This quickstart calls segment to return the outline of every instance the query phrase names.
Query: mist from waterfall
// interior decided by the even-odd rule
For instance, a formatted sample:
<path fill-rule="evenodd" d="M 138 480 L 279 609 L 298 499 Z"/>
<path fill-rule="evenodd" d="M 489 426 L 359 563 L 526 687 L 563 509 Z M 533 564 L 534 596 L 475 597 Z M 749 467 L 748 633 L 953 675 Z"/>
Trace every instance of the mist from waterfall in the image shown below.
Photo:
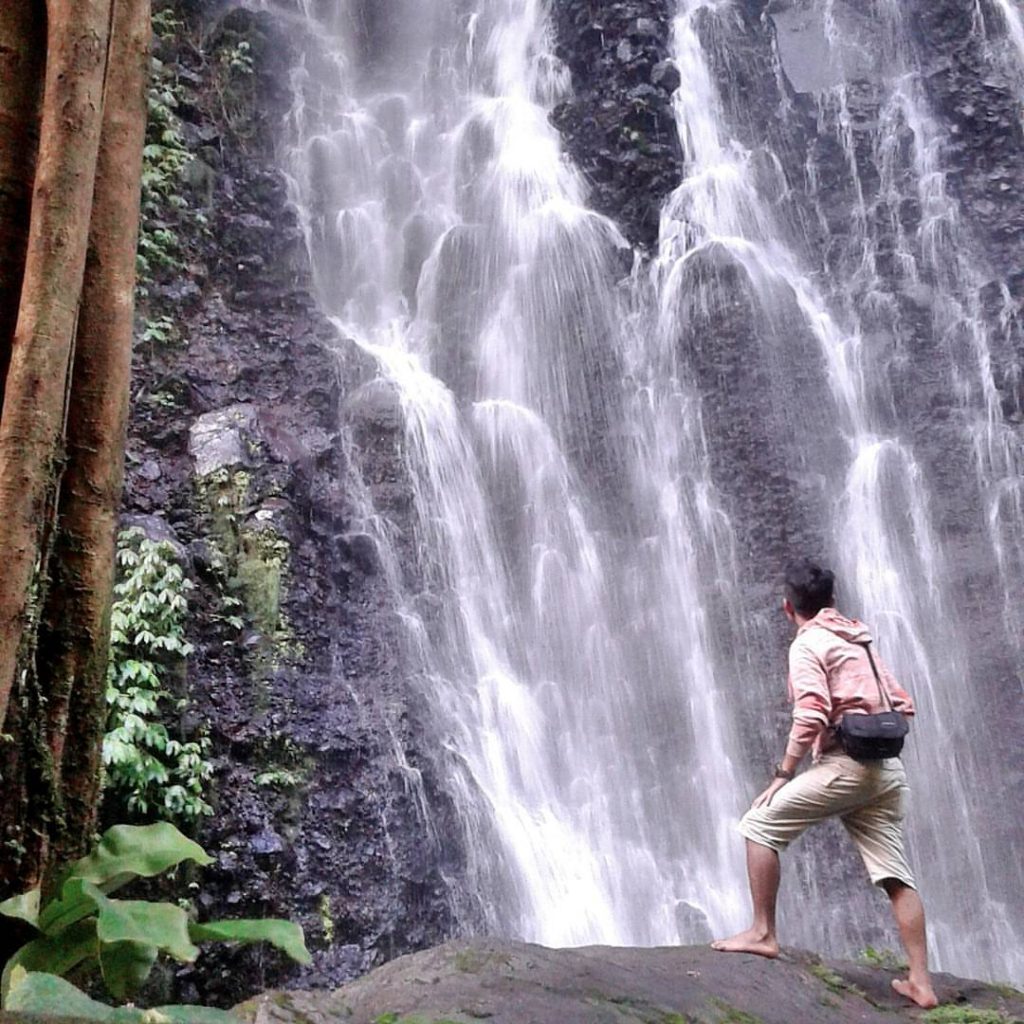
<path fill-rule="evenodd" d="M 846 85 L 818 97 L 821 132 L 835 132 L 860 199 L 839 260 L 842 279 L 824 278 L 800 230 L 764 194 L 789 188 L 779 155 L 752 151 L 731 128 L 706 49 L 707 26 L 731 15 L 729 2 L 680 0 L 671 51 L 683 78 L 674 103 L 686 174 L 663 208 L 658 249 L 649 262 L 632 252 L 615 224 L 587 208 L 587 185 L 565 157 L 548 113 L 571 90 L 542 0 L 388 0 L 389 18 L 357 0 L 306 1 L 285 160 L 308 243 L 318 298 L 344 338 L 373 360 L 375 396 L 400 408 L 413 535 L 406 538 L 365 492 L 365 529 L 374 535 L 406 630 L 414 681 L 431 705 L 440 759 L 463 823 L 468 879 L 487 929 L 551 945 L 692 943 L 744 925 L 748 910 L 742 842 L 732 826 L 767 773 L 745 744 L 752 707 L 764 711 L 763 732 L 777 734 L 785 665 L 757 662 L 772 635 L 745 614 L 745 568 L 727 503 L 713 472 L 716 437 L 705 423 L 692 346 L 728 291 L 739 288 L 757 313 L 758 357 L 773 388 L 779 445 L 808 437 L 799 472 L 813 482 L 824 537 L 844 582 L 845 608 L 876 626 L 882 651 L 920 705 L 907 765 L 914 791 L 913 845 L 940 965 L 979 976 L 1024 978 L 1024 941 L 1004 894 L 1024 879 L 990 827 L 1000 810 L 985 783 L 998 755 L 965 741 L 964 723 L 993 716 L 971 688 L 952 576 L 934 520 L 929 485 L 869 337 L 891 310 L 867 196 L 849 133 Z M 915 231 L 896 224 L 902 286 L 933 291 L 936 330 L 943 333 L 985 512 L 984 529 L 1001 574 L 1007 635 L 1018 627 L 1024 556 L 1021 455 L 1001 413 L 992 370 L 994 343 L 977 294 L 985 277 L 944 179 L 942 132 L 927 107 L 896 0 L 876 0 L 871 9 L 885 37 L 884 74 L 888 92 L 877 130 L 878 192 L 898 194 L 912 177 L 922 215 Z M 848 952 L 875 936 L 881 909 L 859 878 L 819 881 L 827 843 L 811 836 L 786 856 L 821 908 L 811 914 L 792 880 L 783 894 L 786 942 Z M 810 368 L 821 376 L 813 408 L 803 408 L 797 384 Z M 894 142 L 911 136 L 910 157 Z"/>

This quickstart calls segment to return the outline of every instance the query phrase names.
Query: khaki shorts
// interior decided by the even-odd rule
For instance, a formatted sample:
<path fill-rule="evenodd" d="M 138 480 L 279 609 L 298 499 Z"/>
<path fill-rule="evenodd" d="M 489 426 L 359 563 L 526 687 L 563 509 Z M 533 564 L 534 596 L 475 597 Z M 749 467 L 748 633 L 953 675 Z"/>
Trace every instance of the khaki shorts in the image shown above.
<path fill-rule="evenodd" d="M 913 888 L 917 886 L 905 856 L 902 829 L 905 804 L 909 790 L 903 765 L 898 758 L 866 763 L 857 761 L 838 751 L 825 754 L 820 762 L 781 788 L 768 805 L 748 811 L 739 823 L 739 830 L 748 840 L 781 852 L 810 826 L 833 816 L 838 816 L 857 847 L 873 883 L 877 885 L 886 879 L 894 878 Z"/>

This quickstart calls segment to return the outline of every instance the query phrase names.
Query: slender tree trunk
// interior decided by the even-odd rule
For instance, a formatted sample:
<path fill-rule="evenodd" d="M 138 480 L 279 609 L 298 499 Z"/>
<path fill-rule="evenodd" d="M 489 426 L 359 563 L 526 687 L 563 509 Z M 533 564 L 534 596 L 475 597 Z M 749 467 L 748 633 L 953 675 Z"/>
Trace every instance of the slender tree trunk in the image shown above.
<path fill-rule="evenodd" d="M 82 281 L 99 140 L 112 0 L 48 0 L 46 67 L 40 140 L 24 274 L 0 423 L 0 545 L 5 564 L 0 583 L 0 720 L 4 720 L 18 664 L 19 648 L 29 622 L 31 590 L 39 561 L 42 527 L 49 519 L 59 467 L 69 364 Z"/>
<path fill-rule="evenodd" d="M 46 696 L 48 744 L 57 778 L 56 791 L 61 801 L 48 859 L 51 865 L 82 855 L 93 834 L 99 791 L 99 761 L 104 723 L 110 608 L 114 575 L 116 530 L 121 501 L 131 365 L 135 274 L 143 142 L 145 137 L 150 25 L 149 0 L 115 0 L 110 58 L 81 305 L 75 345 L 67 428 L 67 465 L 60 489 L 57 532 L 50 555 L 50 583 L 37 646 L 37 677 Z"/>
<path fill-rule="evenodd" d="M 0 3 L 0 409 L 3 403 L 4 387 L 17 317 L 28 239 L 32 193 L 38 144 L 45 61 L 46 16 L 44 0 L 26 0 L 22 3 Z M 25 848 L 24 823 L 27 811 L 27 792 L 23 780 L 22 744 L 0 738 L 0 774 L 4 798 L 0 844 L 0 892 L 6 892 L 10 871 L 20 858 L 10 856 Z M 16 693 L 10 703 L 6 720 L 0 719 L 0 733 L 18 738 L 24 734 L 21 693 Z M 5 958 L 13 949 L 12 943 L 28 938 L 27 930 L 16 927 L 6 930 L 0 945 L 0 957 Z"/>
<path fill-rule="evenodd" d="M 46 17 L 43 0 L 22 0 L 0 5 L 0 408 L 3 403 L 3 393 L 16 321 L 27 245 L 33 180 L 39 135 L 39 123 L 45 52 Z"/>

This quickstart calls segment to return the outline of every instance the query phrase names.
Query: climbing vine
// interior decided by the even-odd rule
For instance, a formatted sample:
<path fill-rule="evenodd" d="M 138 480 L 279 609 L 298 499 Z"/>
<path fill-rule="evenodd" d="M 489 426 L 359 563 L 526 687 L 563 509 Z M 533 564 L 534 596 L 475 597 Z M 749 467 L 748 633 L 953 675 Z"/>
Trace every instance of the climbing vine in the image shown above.
<path fill-rule="evenodd" d="M 117 557 L 119 572 L 111 618 L 111 644 L 107 694 L 109 721 L 102 747 L 107 789 L 131 812 L 142 817 L 194 819 L 212 812 L 204 794 L 213 770 L 207 757 L 210 742 L 206 737 L 190 740 L 171 732 L 165 721 L 169 711 L 184 711 L 187 701 L 174 697 L 165 682 L 174 672 L 181 672 L 192 647 L 183 636 L 188 607 L 187 596 L 193 585 L 184 575 L 171 543 L 150 541 L 139 529 L 128 529 L 119 536 Z"/>
<path fill-rule="evenodd" d="M 192 237 L 206 229 L 206 215 L 190 203 L 185 185 L 185 169 L 193 157 L 185 142 L 179 110 L 183 95 L 176 68 L 153 55 L 151 59 L 151 77 L 147 95 L 148 115 L 141 183 L 141 212 L 137 259 L 137 278 L 139 294 L 145 297 L 150 282 L 162 271 L 176 271 L 184 268 L 183 237 Z M 154 36 L 159 40 L 174 40 L 182 33 L 184 24 L 170 9 L 154 13 L 152 21 Z"/>

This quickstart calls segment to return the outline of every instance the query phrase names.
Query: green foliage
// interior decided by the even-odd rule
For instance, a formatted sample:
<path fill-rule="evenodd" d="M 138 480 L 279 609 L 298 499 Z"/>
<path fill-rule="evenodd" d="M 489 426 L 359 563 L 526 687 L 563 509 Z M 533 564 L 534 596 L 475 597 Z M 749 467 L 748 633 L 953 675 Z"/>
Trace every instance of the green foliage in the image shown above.
<path fill-rule="evenodd" d="M 827 986 L 832 991 L 838 993 L 842 992 L 846 989 L 847 985 L 846 981 L 829 967 L 823 963 L 813 963 L 808 966 L 808 970 Z"/>
<path fill-rule="evenodd" d="M 173 409 L 181 405 L 181 400 L 174 390 L 165 388 L 146 393 L 141 397 L 140 401 L 146 405 L 154 408 Z"/>
<path fill-rule="evenodd" d="M 207 228 L 206 216 L 190 203 L 183 173 L 192 156 L 185 142 L 179 110 L 184 95 L 173 63 L 165 63 L 153 55 L 147 97 L 147 125 L 143 151 L 139 235 L 136 261 L 137 291 L 142 298 L 148 293 L 148 285 L 161 273 L 181 271 L 185 265 L 184 238 L 197 235 Z M 182 35 L 185 24 L 167 9 L 154 13 L 152 20 L 154 37 L 172 43 Z M 166 316 L 147 321 L 144 341 L 175 340 L 169 330 Z"/>
<path fill-rule="evenodd" d="M 136 269 L 140 288 L 145 295 L 145 288 L 159 268 L 177 270 L 183 267 L 181 244 L 176 228 L 180 212 L 188 209 L 188 202 L 182 193 L 181 180 L 182 171 L 190 156 L 182 134 L 180 118 L 177 113 L 181 92 L 175 71 L 154 56 L 151 60 L 151 78 L 147 96 L 148 117 L 143 157 L 140 228 Z M 164 22 L 176 27 L 178 22 Z M 165 27 L 163 34 L 174 30 Z M 162 34 L 155 24 L 156 34 Z"/>
<path fill-rule="evenodd" d="M 879 949 L 869 946 L 860 952 L 857 959 L 868 965 L 890 970 L 904 970 L 908 967 L 906 961 L 897 953 L 889 949 Z"/>
<path fill-rule="evenodd" d="M 149 344 L 152 353 L 156 347 L 163 347 L 174 344 L 180 340 L 180 335 L 172 319 L 164 314 L 147 320 L 140 339 L 143 342 Z"/>
<path fill-rule="evenodd" d="M 254 71 L 254 63 L 250 43 L 246 40 L 242 39 L 220 50 L 218 57 L 219 64 L 229 76 L 251 76 Z"/>
<path fill-rule="evenodd" d="M 199 496 L 209 515 L 211 530 L 211 536 L 224 563 L 223 570 L 229 576 L 233 575 L 234 566 L 240 556 L 241 541 L 240 536 L 241 524 L 251 503 L 250 490 L 251 477 L 247 471 L 222 467 L 198 480 L 197 485 Z"/>
<path fill-rule="evenodd" d="M 190 924 L 189 936 L 197 942 L 216 941 L 250 943 L 267 942 L 280 949 L 296 962 L 306 964 L 312 961 L 306 948 L 301 928 L 292 922 L 279 919 L 249 919 L 212 922 L 204 924 Z"/>
<path fill-rule="evenodd" d="M 197 943 L 210 941 L 269 942 L 300 963 L 310 962 L 300 926 L 276 919 L 195 923 L 181 906 L 166 902 L 114 899 L 109 895 L 139 877 L 153 877 L 189 861 L 202 865 L 212 862 L 206 852 L 167 822 L 147 826 L 116 826 L 106 832 L 95 850 L 69 867 L 58 879 L 54 897 L 43 903 L 37 889 L 0 903 L 0 914 L 31 923 L 40 934 L 13 954 L 4 969 L 0 987 L 4 1008 L 38 1012 L 74 1012 L 88 1020 L 131 1021 L 142 1018 L 123 1016 L 92 1000 L 59 978 L 71 972 L 99 972 L 108 992 L 118 1000 L 130 999 L 146 981 L 160 953 L 182 962 L 193 962 L 199 954 Z M 160 1011 L 171 1021 L 228 1021 L 231 1016 L 196 1015 L 199 1008 L 164 1008 Z"/>
<path fill-rule="evenodd" d="M 184 23 L 177 15 L 173 7 L 167 6 L 160 10 L 154 10 L 151 16 L 151 24 L 153 35 L 161 40 L 172 37 L 183 28 Z"/>
<path fill-rule="evenodd" d="M 322 893 L 318 901 L 318 909 L 323 935 L 323 939 L 326 946 L 333 945 L 335 937 L 335 924 L 331 904 L 330 894 Z"/>
<path fill-rule="evenodd" d="M 149 1010 L 129 1008 L 115 1008 L 92 999 L 68 982 L 52 974 L 26 971 L 19 967 L 13 971 L 6 1009 L 31 1014 L 59 1013 L 62 1017 L 73 1016 L 78 1020 L 110 1024 L 238 1024 L 239 1018 L 227 1011 L 195 1006 L 165 1006 Z"/>
<path fill-rule="evenodd" d="M 242 591 L 246 596 L 256 625 L 263 632 L 269 635 L 275 634 L 280 624 L 283 581 L 289 557 L 289 543 L 272 528 L 260 529 L 245 529 L 242 534 L 243 554 L 239 561 L 237 580 Z"/>
<path fill-rule="evenodd" d="M 969 1005 L 943 1005 L 925 1012 L 921 1019 L 929 1024 L 1014 1024 L 1013 1019 L 998 1010 L 977 1008 Z"/>
<path fill-rule="evenodd" d="M 299 771 L 294 771 L 285 767 L 280 767 L 257 774 L 253 780 L 255 785 L 260 788 L 291 789 L 297 788 L 305 781 L 303 773 Z"/>
<path fill-rule="evenodd" d="M 193 648 L 184 638 L 184 624 L 188 608 L 186 595 L 192 588 L 177 560 L 172 544 L 152 541 L 136 528 L 119 535 L 117 556 L 120 576 L 115 588 L 111 619 L 111 645 L 107 687 L 108 729 L 102 744 L 107 785 L 132 813 L 192 820 L 213 812 L 203 795 L 213 769 L 207 758 L 209 742 L 205 737 L 189 741 L 171 734 L 163 720 L 168 707 L 182 710 L 186 702 L 173 699 L 162 678 L 181 667 Z"/>
<path fill-rule="evenodd" d="M 223 467 L 198 480 L 198 494 L 209 518 L 211 539 L 219 555 L 224 587 L 224 621 L 236 628 L 243 626 L 242 613 L 262 635 L 272 641 L 281 655 L 294 659 L 301 657 L 301 650 L 291 642 L 290 631 L 282 610 L 290 557 L 290 544 L 269 521 L 250 523 L 247 519 L 253 502 L 250 473 Z"/>
<path fill-rule="evenodd" d="M 867 999 L 867 995 L 861 988 L 844 978 L 825 964 L 819 962 L 808 965 L 808 970 L 820 980 L 832 992 L 840 995 L 847 993 Z"/>
<path fill-rule="evenodd" d="M 244 603 L 238 598 L 230 594 L 225 593 L 221 595 L 220 609 L 212 615 L 215 620 L 222 622 L 233 630 L 240 630 L 244 628 L 244 619 L 239 613 L 244 607 Z M 223 559 L 221 558 L 220 568 L 223 575 Z"/>
<path fill-rule="evenodd" d="M 236 143 L 242 147 L 255 132 L 256 90 L 254 55 L 250 41 L 232 31 L 225 34 L 222 38 L 216 52 L 217 73 L 213 81 L 214 91 L 217 97 L 223 122 L 235 138 Z"/>

